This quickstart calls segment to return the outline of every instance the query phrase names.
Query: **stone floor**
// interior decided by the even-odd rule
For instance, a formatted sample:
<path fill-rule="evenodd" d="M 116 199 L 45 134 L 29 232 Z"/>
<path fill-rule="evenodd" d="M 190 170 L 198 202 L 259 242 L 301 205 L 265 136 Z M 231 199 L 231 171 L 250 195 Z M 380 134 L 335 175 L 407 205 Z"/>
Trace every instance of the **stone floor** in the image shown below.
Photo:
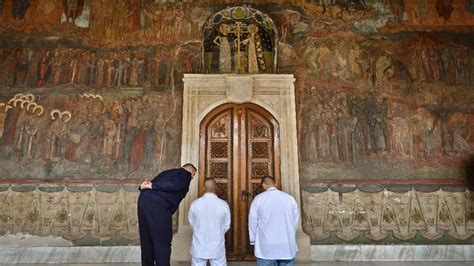
<path fill-rule="evenodd" d="M 474 264 L 473 262 L 315 262 L 309 263 L 298 263 L 295 265 L 330 266 L 351 266 L 355 265 L 360 266 L 446 266 L 466 266 Z M 112 264 L 68 264 L 68 266 L 120 266 L 131 265 L 138 266 L 141 264 L 119 264 L 116 263 Z M 248 266 L 255 265 L 255 262 L 229 262 L 227 266 Z M 49 266 L 62 265 L 60 264 L 17 264 L 15 265 L 34 266 Z M 189 263 L 178 262 L 176 263 L 172 263 L 172 266 L 182 266 L 189 265 Z M 2 264 L 0 261 L 0 265 L 14 265 L 12 264 Z"/>

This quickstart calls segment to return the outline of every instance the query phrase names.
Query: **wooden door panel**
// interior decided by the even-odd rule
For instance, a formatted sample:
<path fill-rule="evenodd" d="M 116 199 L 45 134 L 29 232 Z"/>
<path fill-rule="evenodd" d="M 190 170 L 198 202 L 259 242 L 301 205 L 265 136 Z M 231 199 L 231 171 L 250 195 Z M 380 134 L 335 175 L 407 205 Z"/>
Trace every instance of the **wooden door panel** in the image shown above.
<path fill-rule="evenodd" d="M 203 122 L 203 126 L 201 126 L 200 151 L 199 196 L 203 195 L 203 182 L 205 178 L 210 177 L 215 179 L 217 183 L 217 189 L 216 193 L 218 197 L 229 203 L 231 213 L 233 213 L 232 195 L 233 189 L 233 149 L 233 110 L 229 109 L 220 110 L 214 115 Z M 234 254 L 234 223 L 231 223 L 231 227 L 226 235 L 226 249 L 229 253 L 229 256 L 232 258 Z"/>
<path fill-rule="evenodd" d="M 246 108 L 246 147 L 247 153 L 245 166 L 247 170 L 246 176 L 246 190 L 250 193 L 246 203 L 245 228 L 248 228 L 248 212 L 253 198 L 263 191 L 261 184 L 261 179 L 265 176 L 273 176 L 279 184 L 279 173 L 275 174 L 275 162 L 274 157 L 275 151 L 274 146 L 275 132 L 278 128 L 274 120 L 275 125 L 273 124 L 268 115 L 266 117 L 263 112 L 250 107 Z M 248 240 L 248 234 L 245 234 L 245 254 L 244 259 L 253 259 L 253 249 Z"/>
<path fill-rule="evenodd" d="M 228 259 L 248 260 L 253 258 L 253 250 L 248 241 L 248 214 L 251 202 L 256 195 L 262 191 L 260 184 L 261 177 L 269 175 L 274 177 L 279 188 L 280 184 L 279 153 L 279 131 L 277 122 L 267 111 L 253 104 L 226 104 L 215 109 L 201 122 L 200 139 L 199 195 L 203 194 L 203 181 L 205 177 L 211 177 L 217 180 L 218 186 L 217 195 L 228 203 L 232 213 L 232 224 L 226 236 L 226 246 Z"/>

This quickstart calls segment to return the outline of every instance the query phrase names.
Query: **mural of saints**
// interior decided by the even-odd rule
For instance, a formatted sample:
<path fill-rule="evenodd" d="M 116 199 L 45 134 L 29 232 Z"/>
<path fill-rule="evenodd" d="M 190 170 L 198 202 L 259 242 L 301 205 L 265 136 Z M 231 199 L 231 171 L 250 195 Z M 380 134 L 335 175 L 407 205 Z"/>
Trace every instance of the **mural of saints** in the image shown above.
<path fill-rule="evenodd" d="M 250 24 L 247 28 L 249 33 L 249 37 L 242 42 L 242 44 L 247 46 L 247 69 L 249 74 L 261 73 L 266 71 L 265 60 L 263 50 L 261 37 L 258 33 L 258 26 L 254 24 Z"/>
<path fill-rule="evenodd" d="M 28 0 L 13 0 L 12 4 L 12 8 L 11 13 L 12 13 L 12 17 L 17 20 L 20 20 L 24 18 L 28 9 L 30 5 L 30 1 Z"/>
<path fill-rule="evenodd" d="M 229 35 L 231 28 L 229 24 L 224 23 L 220 24 L 218 30 L 219 34 L 214 38 L 213 42 L 216 46 L 215 52 L 213 56 L 213 69 L 217 69 L 221 73 L 230 73 L 233 67 L 233 49 L 232 45 L 233 45 L 232 39 Z"/>
<path fill-rule="evenodd" d="M 248 74 L 271 73 L 276 69 L 274 64 L 276 36 L 274 23 L 268 16 L 257 10 L 247 7 L 236 6 L 224 9 L 216 13 L 208 20 L 204 29 L 204 51 L 203 62 L 206 73 L 225 73 Z"/>

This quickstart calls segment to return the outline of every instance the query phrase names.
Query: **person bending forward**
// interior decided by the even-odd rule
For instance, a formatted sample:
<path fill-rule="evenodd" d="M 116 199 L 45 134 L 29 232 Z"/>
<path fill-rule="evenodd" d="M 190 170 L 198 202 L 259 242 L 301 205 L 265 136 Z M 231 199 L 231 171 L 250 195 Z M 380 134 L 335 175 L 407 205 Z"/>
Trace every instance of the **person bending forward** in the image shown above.
<path fill-rule="evenodd" d="M 170 266 L 171 244 L 173 234 L 172 229 L 172 216 L 178 208 L 179 204 L 186 195 L 189 189 L 190 182 L 196 172 L 196 168 L 191 164 L 186 164 L 181 168 L 173 169 L 162 172 L 151 181 L 145 180 L 140 186 L 140 194 L 138 200 L 138 216 L 140 239 L 142 265 L 147 266 L 157 265 L 162 266 Z"/>

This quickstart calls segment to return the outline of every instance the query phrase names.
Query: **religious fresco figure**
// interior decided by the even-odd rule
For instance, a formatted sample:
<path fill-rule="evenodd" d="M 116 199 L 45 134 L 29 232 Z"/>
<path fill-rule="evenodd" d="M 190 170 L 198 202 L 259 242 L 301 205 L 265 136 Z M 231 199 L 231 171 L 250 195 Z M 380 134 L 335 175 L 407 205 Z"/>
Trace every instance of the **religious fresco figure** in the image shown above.
<path fill-rule="evenodd" d="M 318 146 L 318 158 L 323 159 L 328 159 L 330 155 L 330 133 L 331 135 L 330 129 L 327 123 L 328 118 L 329 114 L 327 112 L 323 112 L 318 120 L 317 120 L 319 132 L 318 130 L 318 138 L 317 142 Z"/>
<path fill-rule="evenodd" d="M 40 59 L 40 51 L 36 51 L 31 58 L 29 62 L 28 70 L 26 75 L 25 82 L 25 86 L 28 87 L 33 88 L 31 87 L 36 87 L 36 85 L 38 77 L 38 70 Z"/>
<path fill-rule="evenodd" d="M 20 87 L 25 85 L 26 78 L 28 71 L 29 67 L 29 63 L 28 56 L 26 49 L 21 49 L 23 50 L 20 50 L 18 55 L 19 57 L 17 62 L 16 63 L 14 75 L 13 84 L 15 86 Z"/>
<path fill-rule="evenodd" d="M 113 54 L 108 56 L 104 59 L 104 65 L 105 73 L 104 84 L 102 84 L 106 87 L 111 87 L 113 82 L 113 76 L 115 67 L 114 66 L 114 60 L 116 56 L 117 55 Z"/>
<path fill-rule="evenodd" d="M 145 81 L 146 75 L 146 63 L 144 57 L 144 56 L 141 52 L 136 59 L 137 69 L 137 82 L 138 86 L 143 86 Z M 174 72 L 172 71 L 169 73 L 171 74 Z"/>
<path fill-rule="evenodd" d="M 323 42 L 319 47 L 318 49 L 317 64 L 319 73 L 325 76 L 329 74 L 331 72 L 330 70 L 331 62 L 333 61 L 332 58 L 329 45 Z"/>
<path fill-rule="evenodd" d="M 202 59 L 205 73 L 229 73 L 244 74 L 271 73 L 277 69 L 275 65 L 277 29 L 273 21 L 268 15 L 249 7 L 243 6 L 228 7 L 211 15 L 204 26 L 203 35 L 204 54 Z M 191 55 L 180 61 L 184 64 L 182 68 L 191 71 L 197 67 L 193 61 L 195 60 Z"/>
<path fill-rule="evenodd" d="M 116 125 L 112 119 L 106 119 L 103 126 L 104 130 L 104 134 L 103 145 L 104 155 L 110 158 L 114 155 L 114 149 L 116 138 L 118 134 L 119 130 Z"/>
<path fill-rule="evenodd" d="M 139 127 L 138 131 L 134 137 L 132 142 L 128 167 L 128 171 L 132 172 L 138 169 L 145 161 L 145 151 L 147 142 L 150 142 L 150 136 L 148 133 L 153 127 L 152 122 L 145 120 L 140 119 L 138 122 Z M 152 149 L 153 150 L 154 146 Z"/>
<path fill-rule="evenodd" d="M 113 85 L 114 87 L 118 87 L 122 86 L 123 79 L 124 73 L 124 66 L 123 61 L 120 55 L 119 55 L 114 58 L 113 66 L 114 64 L 113 77 Z"/>
<path fill-rule="evenodd" d="M 125 131 L 125 127 L 127 119 L 127 115 L 124 108 L 125 100 L 116 100 L 113 104 L 109 114 L 111 118 L 114 122 L 118 131 L 114 140 L 114 151 L 113 156 L 115 160 L 119 160 L 123 156 L 123 152 L 125 136 L 126 132 Z"/>
<path fill-rule="evenodd" d="M 87 155 L 89 155 L 89 149 L 88 130 L 86 118 L 87 116 L 85 110 L 87 108 L 87 104 L 84 101 L 75 111 L 73 115 L 73 120 L 69 127 L 69 138 L 66 149 L 65 155 L 65 159 L 74 162 L 90 163 L 90 157 L 88 160 Z"/>
<path fill-rule="evenodd" d="M 327 117 L 326 124 L 329 132 L 329 146 L 330 156 L 332 160 L 339 161 L 340 159 L 340 155 L 337 137 L 337 132 L 336 117 L 337 115 L 333 112 L 332 111 L 327 113 Z"/>
<path fill-rule="evenodd" d="M 135 87 L 139 85 L 138 80 L 139 79 L 138 74 L 138 66 L 139 62 L 136 56 L 133 56 L 132 60 L 131 58 L 130 69 L 129 80 L 128 85 L 133 86 Z"/>
<path fill-rule="evenodd" d="M 445 82 L 449 85 L 455 85 L 456 83 L 456 66 L 455 49 L 452 47 L 446 47 L 443 51 L 442 55 L 441 56 L 444 68 L 445 68 L 445 73 L 446 77 L 445 78 Z"/>
<path fill-rule="evenodd" d="M 129 85 L 129 81 L 130 73 L 131 62 L 130 53 L 128 52 L 123 52 L 122 56 L 123 66 L 123 79 L 122 84 L 125 85 Z"/>
<path fill-rule="evenodd" d="M 125 27 L 128 32 L 134 32 L 140 29 L 140 21 L 141 1 L 139 0 L 128 0 L 129 12 L 126 16 L 125 25 L 127 27 Z"/>
<path fill-rule="evenodd" d="M 79 60 L 78 65 L 79 63 L 77 79 L 77 84 L 82 86 L 90 84 L 89 83 L 89 78 L 90 70 L 89 72 L 90 64 L 90 56 L 89 52 L 85 51 L 81 53 L 81 57 Z"/>
<path fill-rule="evenodd" d="M 23 125 L 23 134 L 24 132 L 23 140 L 22 144 L 21 151 L 24 157 L 28 158 L 32 158 L 32 156 L 36 153 L 37 145 L 38 133 L 40 128 L 40 124 L 43 122 L 41 118 L 37 117 L 37 115 L 28 111 L 29 113 L 27 118 Z"/>
<path fill-rule="evenodd" d="M 53 121 L 52 121 L 48 131 L 48 142 L 50 146 L 48 157 L 47 159 L 54 161 L 58 161 L 64 157 L 66 149 L 68 130 L 67 122 L 58 114 L 53 114 Z"/>
<path fill-rule="evenodd" d="M 352 130 L 351 119 L 349 115 L 346 110 L 342 110 L 337 113 L 336 127 L 337 133 L 337 142 L 340 160 L 343 161 L 348 162 L 352 161 Z"/>
<path fill-rule="evenodd" d="M 306 101 L 302 104 L 301 115 L 301 120 L 306 122 L 299 125 L 301 134 L 301 143 L 305 143 L 302 145 L 300 150 L 302 159 L 308 162 L 315 163 L 318 159 L 318 155 L 317 151 L 318 145 L 319 128 L 318 121 L 320 117 L 320 112 L 315 108 L 316 102 L 316 87 L 312 86 L 310 89 L 308 95 L 305 99 Z"/>
<path fill-rule="evenodd" d="M 140 103 L 135 99 L 128 99 L 125 104 L 125 111 L 124 109 L 125 114 L 128 114 L 128 118 L 126 126 L 126 133 L 124 143 L 125 141 L 124 147 L 123 158 L 128 165 L 128 169 L 132 169 L 134 166 L 132 162 L 135 159 L 131 159 L 132 155 L 133 143 L 135 138 L 139 131 L 139 118 L 141 114 L 140 109 Z"/>
<path fill-rule="evenodd" d="M 67 23 L 75 23 L 75 19 L 80 16 L 84 7 L 84 0 L 63 0 L 64 8 L 64 12 L 66 19 Z"/>
<path fill-rule="evenodd" d="M 70 50 L 65 50 L 63 54 L 64 56 L 65 57 L 59 59 L 62 60 L 63 68 L 63 70 L 60 77 L 60 83 L 58 84 L 68 84 L 70 79 L 71 71 L 71 61 L 73 60 L 72 55 L 72 51 Z"/>
<path fill-rule="evenodd" d="M 466 124 L 467 120 L 467 115 L 463 114 L 458 111 L 449 117 L 448 124 L 450 130 L 452 135 L 452 150 L 456 155 L 467 154 L 470 152 L 470 146 L 464 137 L 467 136 L 467 128 Z"/>
<path fill-rule="evenodd" d="M 422 53 L 422 49 L 418 48 L 416 48 L 413 53 L 411 57 L 411 64 L 409 68 L 410 75 L 411 75 L 416 83 L 416 91 L 423 91 L 421 90 L 425 87 L 427 76 L 426 78 L 426 73 L 423 61 Z"/>
<path fill-rule="evenodd" d="M 51 60 L 52 70 L 53 77 L 52 75 L 51 83 L 55 86 L 59 85 L 60 83 L 61 78 L 64 66 L 63 62 L 61 57 L 62 53 L 61 51 L 57 51 L 57 55 L 53 57 L 52 62 Z"/>
<path fill-rule="evenodd" d="M 160 68 L 161 60 L 161 55 L 159 52 L 155 52 L 152 59 L 150 63 L 150 71 L 151 69 L 150 77 L 150 81 L 152 86 L 159 86 L 160 82 L 159 81 Z"/>
<path fill-rule="evenodd" d="M 437 55 L 435 51 L 436 50 L 431 47 L 428 50 L 428 64 L 429 70 L 431 74 L 431 79 L 432 81 L 436 81 L 440 80 L 441 76 L 440 72 L 440 68 Z"/>
<path fill-rule="evenodd" d="M 392 12 L 395 17 L 395 22 L 399 23 L 402 21 L 404 12 L 405 12 L 405 5 L 404 0 L 384 0 L 384 4 L 390 7 L 390 8 Z"/>
<path fill-rule="evenodd" d="M 89 69 L 88 77 L 89 79 L 85 85 L 94 86 L 96 81 L 97 65 L 97 59 L 96 54 L 95 52 L 91 52 L 89 55 L 89 59 L 87 63 L 89 64 L 88 71 Z"/>
<path fill-rule="evenodd" d="M 389 84 L 388 80 L 391 74 L 390 70 L 392 66 L 392 62 L 390 58 L 385 55 L 383 55 L 379 57 L 375 63 L 375 79 L 374 88 L 378 89 L 382 89 L 388 85 Z"/>
<path fill-rule="evenodd" d="M 420 154 L 424 160 L 429 159 L 434 153 L 436 144 L 435 139 L 435 117 L 427 110 L 423 108 L 419 108 L 415 111 L 418 113 L 411 118 L 416 118 L 419 122 L 419 131 L 418 135 L 421 136 L 422 145 Z"/>
<path fill-rule="evenodd" d="M 95 79 L 95 86 L 98 87 L 102 87 L 104 83 L 104 65 L 105 63 L 103 58 L 101 57 L 99 57 L 99 58 L 97 61 Z"/>
<path fill-rule="evenodd" d="M 21 49 L 12 49 L 12 52 L 11 50 L 13 56 L 8 56 L 8 51 L 6 55 L 7 59 L 5 63 L 6 67 L 5 71 L 6 77 L 6 84 L 10 86 L 14 86 L 15 84 L 16 74 L 17 64 L 19 63 L 21 55 Z"/>
<path fill-rule="evenodd" d="M 78 71 L 78 60 L 77 55 L 75 52 L 71 52 L 70 55 L 71 57 L 69 63 L 69 73 L 67 83 L 70 84 L 75 84 L 77 83 Z"/>
<path fill-rule="evenodd" d="M 16 123 L 15 138 L 14 149 L 16 152 L 20 152 L 22 148 L 23 137 L 25 136 L 24 129 L 24 125 L 29 115 L 26 110 L 22 108 L 17 119 Z M 21 103 L 18 104 L 21 108 L 23 103 L 20 102 Z"/>
<path fill-rule="evenodd" d="M 353 76 L 357 78 L 361 76 L 362 74 L 362 70 L 359 61 L 361 54 L 360 47 L 357 45 L 353 45 L 349 53 L 349 57 L 350 69 Z"/>
<path fill-rule="evenodd" d="M 217 69 L 221 73 L 231 73 L 234 66 L 234 59 L 233 61 L 234 54 L 233 41 L 229 35 L 231 28 L 230 24 L 221 23 L 218 28 L 219 36 L 215 37 L 213 41 L 216 46 L 215 52 L 213 56 L 212 65 L 213 63 L 213 69 Z"/>
<path fill-rule="evenodd" d="M 383 100 L 379 99 L 369 105 L 372 107 L 370 110 L 368 119 L 370 134 L 371 147 L 373 151 L 378 153 L 387 150 L 387 146 L 389 145 L 386 121 L 387 111 L 386 103 L 386 99 Z"/>
<path fill-rule="evenodd" d="M 419 23 L 424 23 L 426 20 L 428 13 L 428 8 L 429 0 L 416 0 L 418 1 L 413 1 L 414 12 L 417 19 L 418 19 Z"/>
<path fill-rule="evenodd" d="M 452 2 L 452 0 L 437 0 L 436 3 L 435 7 L 437 12 L 438 12 L 439 17 L 443 17 L 445 23 L 447 23 L 449 20 L 454 9 Z"/>
<path fill-rule="evenodd" d="M 4 124 L 2 136 L 2 140 L 4 145 L 11 146 L 13 147 L 15 143 L 15 139 L 17 127 L 17 122 L 21 112 L 22 112 L 22 110 L 19 106 L 9 109 L 7 112 L 6 117 L 4 121 Z"/>
<path fill-rule="evenodd" d="M 460 47 L 458 50 L 458 54 L 457 59 L 458 63 L 457 63 L 459 74 L 459 84 L 466 85 L 471 85 L 471 68 L 473 67 L 470 62 L 469 49 L 466 47 Z"/>
<path fill-rule="evenodd" d="M 7 59 L 8 57 L 7 49 L 0 49 L 0 83 L 5 83 L 7 72 L 8 67 L 7 63 L 8 63 Z"/>
<path fill-rule="evenodd" d="M 13 0 L 12 3 L 12 7 L 11 14 L 14 19 L 19 20 L 23 19 L 25 16 L 27 11 L 30 6 L 30 0 Z"/>
<path fill-rule="evenodd" d="M 247 47 L 247 70 L 249 74 L 261 73 L 266 71 L 266 67 L 261 37 L 258 32 L 258 26 L 254 24 L 247 25 L 247 30 L 249 34 L 248 38 L 242 41 L 242 44 Z"/>
<path fill-rule="evenodd" d="M 156 141 L 156 133 L 153 121 L 147 121 L 144 126 L 145 136 L 144 157 L 143 169 L 149 170 L 153 168 L 156 162 L 155 153 L 156 147 L 155 149 Z"/>
<path fill-rule="evenodd" d="M 51 71 L 50 68 L 51 68 L 50 65 L 51 62 L 50 57 L 50 51 L 48 51 L 42 55 L 39 64 L 39 69 L 37 86 L 40 87 L 45 86 L 48 79 Z"/>

